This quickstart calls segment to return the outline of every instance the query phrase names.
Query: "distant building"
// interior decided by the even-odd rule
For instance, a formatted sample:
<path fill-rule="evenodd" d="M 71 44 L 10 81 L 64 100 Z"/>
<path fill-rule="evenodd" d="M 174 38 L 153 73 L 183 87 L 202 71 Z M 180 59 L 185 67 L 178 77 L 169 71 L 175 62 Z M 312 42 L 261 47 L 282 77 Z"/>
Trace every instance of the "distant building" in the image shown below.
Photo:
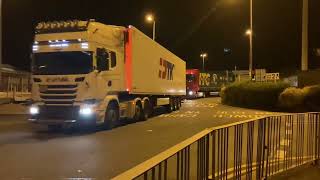
<path fill-rule="evenodd" d="M 30 89 L 30 82 L 31 73 L 26 71 L 19 70 L 13 66 L 5 64 L 0 64 L 1 81 L 0 84 L 0 91 L 4 92 L 11 91 L 17 91 L 21 92 L 24 91 L 29 91 Z"/>

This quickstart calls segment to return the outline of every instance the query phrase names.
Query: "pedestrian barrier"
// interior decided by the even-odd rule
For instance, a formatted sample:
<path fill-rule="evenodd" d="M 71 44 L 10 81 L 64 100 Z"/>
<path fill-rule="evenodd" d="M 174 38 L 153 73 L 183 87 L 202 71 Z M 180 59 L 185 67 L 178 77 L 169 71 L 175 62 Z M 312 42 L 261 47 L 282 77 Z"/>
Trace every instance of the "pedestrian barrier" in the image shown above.
<path fill-rule="evenodd" d="M 169 179 L 182 180 L 196 179 L 201 180 L 212 179 L 216 180 L 237 179 L 264 179 L 276 174 L 299 166 L 320 159 L 320 113 L 308 113 L 304 114 L 287 114 L 276 116 L 272 116 L 249 120 L 204 130 L 196 135 L 142 163 L 131 169 L 113 178 L 115 180 L 142 179 L 154 179 L 165 180 Z"/>

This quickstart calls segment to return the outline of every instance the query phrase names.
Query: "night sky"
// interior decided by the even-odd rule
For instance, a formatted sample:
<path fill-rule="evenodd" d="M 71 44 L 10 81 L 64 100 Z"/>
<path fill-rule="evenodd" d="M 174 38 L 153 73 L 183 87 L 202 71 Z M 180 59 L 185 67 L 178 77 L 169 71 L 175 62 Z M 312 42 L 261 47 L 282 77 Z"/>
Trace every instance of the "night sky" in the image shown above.
<path fill-rule="evenodd" d="M 249 39 L 244 34 L 249 25 L 249 0 L 129 0 L 119 0 L 113 1 L 107 0 L 3 0 L 3 36 L 4 63 L 9 64 L 28 70 L 30 62 L 29 56 L 33 37 L 33 29 L 37 22 L 50 20 L 91 19 L 107 24 L 126 26 L 133 25 L 148 35 L 152 36 L 152 25 L 145 22 L 144 17 L 147 12 L 155 13 L 157 25 L 157 41 L 162 45 L 186 61 L 188 68 L 201 68 L 200 52 L 205 51 L 210 55 L 206 64 L 207 69 L 216 70 L 232 69 L 236 66 L 240 69 L 247 69 L 248 61 Z M 266 68 L 270 71 L 294 71 L 300 69 L 301 45 L 301 18 L 302 0 L 254 0 L 254 68 Z M 313 50 L 320 47 L 320 0 L 310 0 L 310 67 L 315 68 L 320 67 L 320 58 L 316 56 Z M 224 54 L 224 48 L 231 48 L 231 54 Z"/>

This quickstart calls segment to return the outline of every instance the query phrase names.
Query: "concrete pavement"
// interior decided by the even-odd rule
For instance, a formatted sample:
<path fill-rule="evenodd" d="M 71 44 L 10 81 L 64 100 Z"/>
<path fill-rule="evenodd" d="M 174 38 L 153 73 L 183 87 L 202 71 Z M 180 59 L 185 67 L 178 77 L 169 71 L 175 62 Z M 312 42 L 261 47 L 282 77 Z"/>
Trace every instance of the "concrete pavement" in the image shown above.
<path fill-rule="evenodd" d="M 144 161 L 199 132 L 208 127 L 212 127 L 261 116 L 273 114 L 268 112 L 225 106 L 220 104 L 220 98 L 208 98 L 206 99 L 190 100 L 185 102 L 181 110 L 170 114 L 160 114 L 146 121 L 130 124 L 124 124 L 117 128 L 107 131 L 85 132 L 76 132 L 70 135 L 59 133 L 52 133 L 35 128 L 26 122 L 26 115 L 9 116 L 5 115 L 0 115 L 0 165 L 0 179 L 19 179 L 23 178 L 40 179 L 59 179 L 75 177 L 81 177 L 101 179 L 108 179 Z"/>
<path fill-rule="evenodd" d="M 20 104 L 3 104 L 1 105 L 0 106 L 0 115 L 26 115 L 28 112 L 28 107 Z"/>
<path fill-rule="evenodd" d="M 320 179 L 320 168 L 319 166 L 315 166 L 310 164 L 307 164 L 301 167 L 295 168 L 286 172 L 281 173 L 272 177 L 269 178 L 272 180 L 316 180 Z"/>

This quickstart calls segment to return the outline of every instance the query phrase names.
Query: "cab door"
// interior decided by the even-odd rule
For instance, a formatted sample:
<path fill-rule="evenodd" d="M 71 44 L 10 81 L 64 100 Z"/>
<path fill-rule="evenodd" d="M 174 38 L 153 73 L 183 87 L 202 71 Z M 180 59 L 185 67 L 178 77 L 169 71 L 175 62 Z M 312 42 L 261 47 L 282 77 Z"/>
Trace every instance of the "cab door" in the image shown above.
<path fill-rule="evenodd" d="M 97 69 L 99 74 L 98 77 L 99 78 L 98 82 L 103 82 L 98 84 L 98 87 L 102 89 L 108 94 L 112 94 L 112 92 L 114 92 L 119 91 L 120 87 L 120 69 L 118 64 L 117 63 L 117 53 L 114 51 L 108 50 L 104 48 L 98 48 L 97 51 Z"/>

